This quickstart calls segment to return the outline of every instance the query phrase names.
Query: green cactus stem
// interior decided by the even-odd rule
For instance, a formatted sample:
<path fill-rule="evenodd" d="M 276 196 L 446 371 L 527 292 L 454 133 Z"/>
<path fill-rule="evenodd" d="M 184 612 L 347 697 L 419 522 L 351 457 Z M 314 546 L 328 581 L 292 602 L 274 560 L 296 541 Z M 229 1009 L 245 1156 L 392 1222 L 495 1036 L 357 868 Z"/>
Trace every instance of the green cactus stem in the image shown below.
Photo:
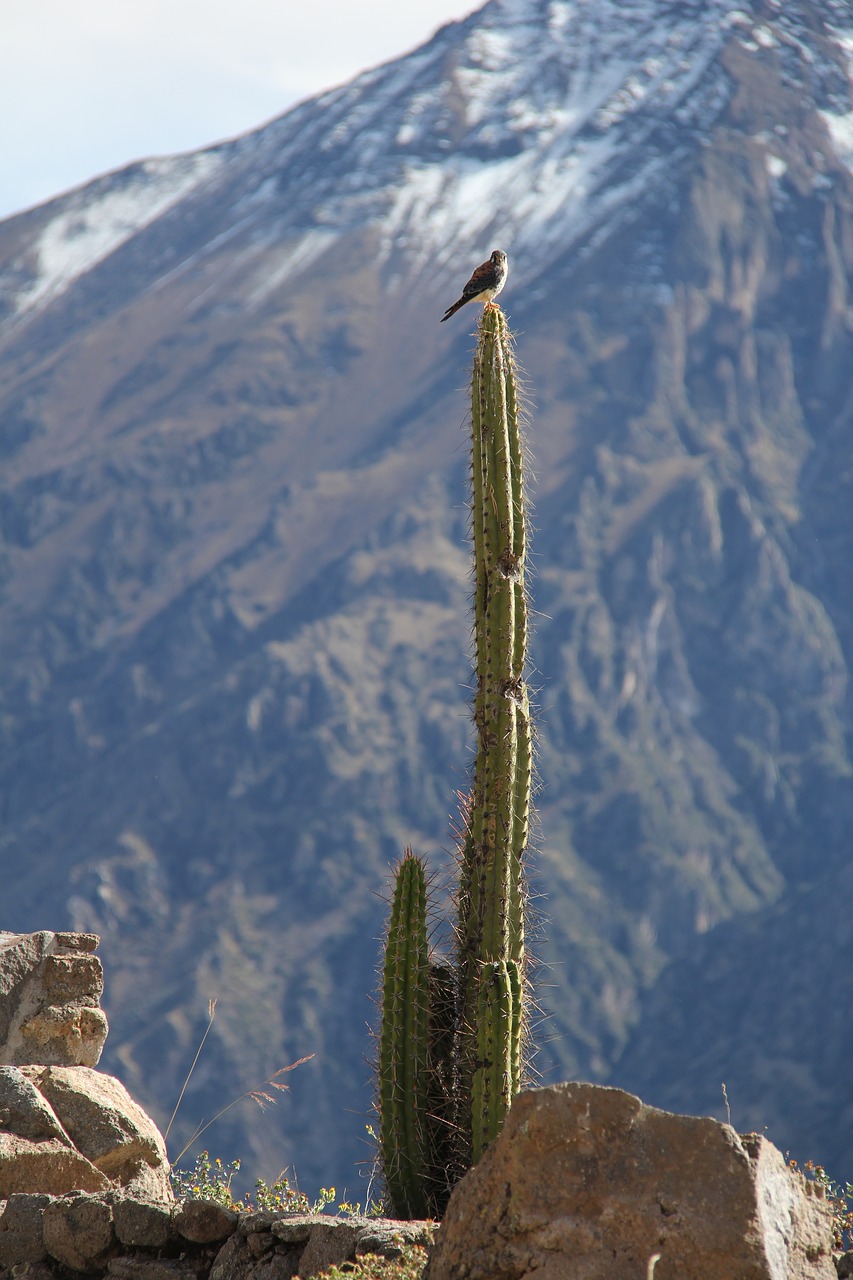
<path fill-rule="evenodd" d="M 518 1090 L 521 1041 L 521 982 L 518 967 L 512 960 L 491 962 L 482 966 L 479 985 L 477 1023 L 477 1057 L 472 1081 L 471 1104 L 473 1162 L 477 1162 L 486 1146 L 499 1133 L 512 1098 Z"/>
<path fill-rule="evenodd" d="M 525 680 L 527 610 L 524 579 L 526 538 L 522 456 L 516 374 L 506 320 L 497 306 L 484 309 L 472 380 L 472 518 L 475 565 L 474 631 L 477 686 L 474 709 L 477 743 L 473 792 L 461 859 L 458 935 L 462 1024 L 470 1033 L 462 1069 L 472 1088 L 496 1088 L 497 1075 L 483 1075 L 479 1065 L 482 1009 L 481 966 L 512 962 L 520 984 L 524 961 L 524 892 L 523 857 L 528 843 L 532 773 L 532 751 L 529 704 Z M 523 1001 L 515 1009 L 519 1020 L 518 1038 L 505 1033 L 504 1040 L 518 1045 L 523 1031 Z M 490 1101 L 502 1116 L 508 1104 L 505 1090 Z M 513 1010 L 513 1005 L 499 1001 L 494 1010 Z M 511 1074 L 517 1090 L 521 1072 Z M 472 1126 L 480 1132 L 481 1119 L 475 1118 Z M 494 1132 L 491 1121 L 485 1131 Z"/>
<path fill-rule="evenodd" d="M 379 1048 L 379 1095 L 381 1154 L 385 1179 L 394 1212 L 401 1217 L 423 1217 L 428 1210 L 425 1194 L 428 1036 L 429 966 L 428 960 L 426 879 L 422 861 L 408 848 L 397 870 L 385 954 L 382 989 L 382 1019 Z"/>

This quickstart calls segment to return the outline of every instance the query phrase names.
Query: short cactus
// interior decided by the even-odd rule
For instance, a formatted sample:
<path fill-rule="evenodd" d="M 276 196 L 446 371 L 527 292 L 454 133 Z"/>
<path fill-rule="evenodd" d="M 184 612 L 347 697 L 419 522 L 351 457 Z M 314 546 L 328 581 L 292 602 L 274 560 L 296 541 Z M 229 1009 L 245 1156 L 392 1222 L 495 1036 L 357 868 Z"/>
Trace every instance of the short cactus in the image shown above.
<path fill-rule="evenodd" d="M 388 1191 L 397 1213 L 407 1217 L 424 1217 L 427 1213 L 422 1177 L 426 1159 L 426 1104 L 429 973 L 427 941 L 427 895 L 423 863 L 408 850 L 398 868 L 385 953 L 382 1000 L 383 1015 L 379 1049 L 379 1090 L 382 1160 Z"/>

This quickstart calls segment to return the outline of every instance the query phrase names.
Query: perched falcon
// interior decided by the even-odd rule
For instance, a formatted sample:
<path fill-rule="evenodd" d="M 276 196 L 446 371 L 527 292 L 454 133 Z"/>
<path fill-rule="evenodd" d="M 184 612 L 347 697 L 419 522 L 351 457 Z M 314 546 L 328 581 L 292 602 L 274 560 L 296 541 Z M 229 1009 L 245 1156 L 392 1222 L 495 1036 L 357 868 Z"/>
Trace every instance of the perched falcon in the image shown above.
<path fill-rule="evenodd" d="M 481 301 L 488 304 L 500 293 L 506 281 L 508 273 L 508 262 L 506 253 L 501 250 L 495 250 L 488 261 L 478 266 L 465 286 L 460 299 L 451 306 L 442 318 L 443 323 L 465 304 L 472 301 Z"/>

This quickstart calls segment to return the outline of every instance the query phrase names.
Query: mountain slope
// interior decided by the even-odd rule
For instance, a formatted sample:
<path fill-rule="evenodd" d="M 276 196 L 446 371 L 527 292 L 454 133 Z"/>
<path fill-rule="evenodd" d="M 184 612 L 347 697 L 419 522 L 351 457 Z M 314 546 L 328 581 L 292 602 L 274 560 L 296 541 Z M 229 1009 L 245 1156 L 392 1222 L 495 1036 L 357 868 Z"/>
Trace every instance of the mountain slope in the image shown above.
<path fill-rule="evenodd" d="M 292 1161 L 307 1188 L 332 1181 L 358 1199 L 369 1098 L 367 1022 L 388 864 L 411 842 L 442 867 L 469 760 L 464 392 L 470 347 L 462 321 L 436 323 L 473 265 L 498 244 L 511 254 L 505 299 L 532 389 L 536 514 L 534 545 L 541 830 L 533 865 L 542 917 L 543 1073 L 608 1078 L 634 1027 L 655 1037 L 654 985 L 664 966 L 783 910 L 845 867 L 850 819 L 850 420 L 853 109 L 844 5 L 602 4 L 497 0 L 423 47 L 223 148 L 130 168 L 0 225 L 2 447 L 0 605 L 4 928 L 91 928 L 103 934 L 112 1030 L 105 1061 L 161 1120 L 167 1119 L 214 994 L 218 1014 L 178 1127 L 179 1134 L 281 1065 L 315 1051 L 276 1113 L 234 1109 L 207 1140 L 269 1177 Z M 772 942 L 766 961 L 782 992 L 824 987 Z M 707 1097 L 704 1066 L 681 1064 L 683 1106 Z M 827 1123 L 809 1154 L 837 1151 Z"/>
<path fill-rule="evenodd" d="M 852 1040 L 841 1011 L 849 1007 L 851 980 L 848 963 L 851 941 L 849 914 L 843 908 L 850 892 L 851 870 L 849 866 L 809 887 L 792 892 L 757 915 L 724 923 L 701 940 L 688 956 L 671 964 L 643 1001 L 641 1018 L 614 1073 L 612 1083 L 626 1081 L 652 1103 L 676 1111 L 688 1109 L 726 1119 L 722 1085 L 726 1090 L 733 1123 L 741 1131 L 762 1132 L 801 1163 L 810 1159 L 823 1164 L 839 1181 L 848 1178 L 850 1124 L 853 1119 L 848 1070 Z"/>

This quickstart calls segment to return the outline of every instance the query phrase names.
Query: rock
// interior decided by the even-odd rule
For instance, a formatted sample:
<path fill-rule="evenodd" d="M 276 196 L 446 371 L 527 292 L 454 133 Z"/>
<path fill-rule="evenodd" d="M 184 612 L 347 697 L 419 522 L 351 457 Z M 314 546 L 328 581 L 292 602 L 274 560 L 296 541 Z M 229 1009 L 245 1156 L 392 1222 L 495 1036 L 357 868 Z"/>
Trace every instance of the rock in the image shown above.
<path fill-rule="evenodd" d="M 11 1267 L 18 1264 L 37 1262 L 48 1256 L 43 1242 L 42 1219 L 44 1209 L 51 1199 L 50 1195 L 34 1194 L 13 1194 L 9 1198 L 0 1217 L 0 1267 Z"/>
<path fill-rule="evenodd" d="M 267 1252 L 261 1257 L 249 1247 L 248 1239 L 241 1234 L 235 1234 L 223 1246 L 217 1255 L 211 1270 L 209 1280 L 291 1280 L 299 1274 L 299 1251 L 275 1248 L 272 1252 Z"/>
<path fill-rule="evenodd" d="M 276 1244 L 276 1240 L 269 1231 L 250 1234 L 246 1238 L 246 1245 L 250 1254 L 256 1258 L 260 1258 L 274 1249 Z"/>
<path fill-rule="evenodd" d="M 268 1233 L 274 1222 L 281 1220 L 281 1214 L 268 1210 L 244 1211 L 239 1216 L 238 1231 L 241 1236 L 248 1236 L 259 1233 Z M 308 1232 L 305 1233 L 304 1239 L 308 1239 Z"/>
<path fill-rule="evenodd" d="M 831 1253 L 831 1212 L 825 1200 L 792 1171 L 774 1145 L 754 1135 L 742 1140 L 730 1127 L 709 1119 L 673 1115 L 650 1107 L 621 1090 L 577 1083 L 565 1083 L 520 1094 L 512 1104 L 502 1133 L 454 1190 L 426 1274 L 430 1280 L 519 1280 L 535 1272 L 537 1280 L 642 1280 L 652 1254 L 661 1253 L 654 1280 L 837 1280 Z"/>
<path fill-rule="evenodd" d="M 210 1280 L 240 1280 L 249 1273 L 255 1262 L 257 1256 L 254 1252 L 249 1250 L 247 1240 L 242 1234 L 237 1234 L 229 1239 L 218 1253 L 210 1273 Z"/>
<path fill-rule="evenodd" d="M 361 1228 L 358 1224 L 333 1219 L 312 1224 L 310 1238 L 301 1255 L 299 1262 L 299 1272 L 300 1280 L 309 1280 L 332 1267 L 355 1259 L 357 1241 Z M 279 1234 L 274 1225 L 272 1234 Z"/>
<path fill-rule="evenodd" d="M 142 1196 L 172 1201 L 165 1146 L 157 1128 L 116 1079 L 85 1067 L 4 1066 L 0 1068 L 0 1197 L 20 1192 L 42 1192 L 57 1195 L 76 1190 L 95 1192 L 117 1184 Z"/>
<path fill-rule="evenodd" d="M 313 1227 L 320 1219 L 319 1214 L 312 1217 L 303 1216 L 276 1220 L 270 1224 L 270 1229 L 278 1240 L 287 1243 L 307 1243 L 310 1238 Z"/>
<path fill-rule="evenodd" d="M 191 1200 L 184 1203 L 174 1217 L 174 1226 L 178 1233 L 186 1239 L 195 1243 L 210 1243 L 223 1241 L 230 1237 L 236 1229 L 238 1220 L 237 1212 L 210 1201 L 200 1200 Z"/>
<path fill-rule="evenodd" d="M 80 1190 L 94 1192 L 107 1190 L 111 1185 L 108 1178 L 80 1153 L 55 1139 L 36 1142 L 14 1134 L 0 1132 L 0 1200 L 20 1193 L 43 1193 L 60 1196 L 70 1191 Z"/>
<path fill-rule="evenodd" d="M 0 1129 L 34 1141 L 53 1138 L 72 1149 L 74 1145 L 52 1108 L 31 1082 L 16 1066 L 0 1066 Z"/>
<path fill-rule="evenodd" d="M 56 1264 L 47 1259 L 36 1262 L 29 1262 L 22 1265 L 16 1270 L 11 1273 L 14 1280 L 56 1280 Z"/>
<path fill-rule="evenodd" d="M 103 988 L 102 964 L 93 953 L 99 941 L 96 935 L 45 931 L 30 934 L 0 933 L 0 1063 L 10 1065 L 46 1064 L 96 1066 L 109 1028 L 99 1004 Z"/>
<path fill-rule="evenodd" d="M 434 1232 L 434 1224 L 423 1222 L 404 1223 L 362 1218 L 337 1219 L 326 1215 L 275 1216 L 268 1214 L 241 1214 L 236 1231 L 219 1252 L 210 1274 L 210 1280 L 288 1280 L 295 1276 L 308 1280 L 336 1264 L 348 1263 L 368 1254 L 377 1253 L 389 1257 L 398 1256 L 404 1243 L 429 1244 Z"/>
<path fill-rule="evenodd" d="M 87 1271 L 104 1264 L 115 1241 L 112 1208 L 107 1198 L 78 1194 L 50 1201 L 43 1212 L 43 1236 L 46 1249 L 50 1256 L 75 1271 Z"/>
<path fill-rule="evenodd" d="M 21 1028 L 24 1044 L 17 1060 L 20 1064 L 37 1062 L 93 1066 L 99 1061 L 108 1030 L 106 1016 L 100 1008 L 84 1006 L 75 1003 L 57 1007 L 47 1007 L 39 1011 Z"/>
<path fill-rule="evenodd" d="M 48 1102 L 77 1149 L 111 1181 L 141 1197 L 169 1201 L 173 1200 L 165 1143 L 156 1126 L 116 1078 L 86 1067 L 44 1067 L 29 1066 L 19 1069 Z"/>
<path fill-rule="evenodd" d="M 406 1245 L 417 1245 L 428 1248 L 433 1242 L 436 1228 L 434 1223 L 422 1221 L 405 1222 L 381 1219 L 373 1222 L 360 1232 L 356 1247 L 356 1258 L 369 1254 L 382 1256 L 391 1259 L 399 1257 Z"/>
<path fill-rule="evenodd" d="M 22 1192 L 61 1194 L 71 1190 L 98 1191 L 115 1184 L 144 1197 L 172 1201 L 165 1143 L 153 1122 L 114 1078 L 95 1071 L 107 1032 L 107 1020 L 98 1006 L 104 983 L 101 965 L 94 953 L 99 941 L 96 935 L 45 931 L 29 934 L 0 933 L 0 1195 Z"/>
<path fill-rule="evenodd" d="M 162 1259 L 134 1256 L 110 1259 L 106 1275 L 116 1280 L 197 1280 L 198 1274 L 197 1268 L 187 1261 Z"/>
<path fill-rule="evenodd" d="M 172 1233 L 172 1214 L 169 1205 L 132 1198 L 118 1198 L 114 1206 L 114 1221 L 117 1238 L 122 1245 L 138 1247 L 161 1248 L 166 1245 Z"/>

